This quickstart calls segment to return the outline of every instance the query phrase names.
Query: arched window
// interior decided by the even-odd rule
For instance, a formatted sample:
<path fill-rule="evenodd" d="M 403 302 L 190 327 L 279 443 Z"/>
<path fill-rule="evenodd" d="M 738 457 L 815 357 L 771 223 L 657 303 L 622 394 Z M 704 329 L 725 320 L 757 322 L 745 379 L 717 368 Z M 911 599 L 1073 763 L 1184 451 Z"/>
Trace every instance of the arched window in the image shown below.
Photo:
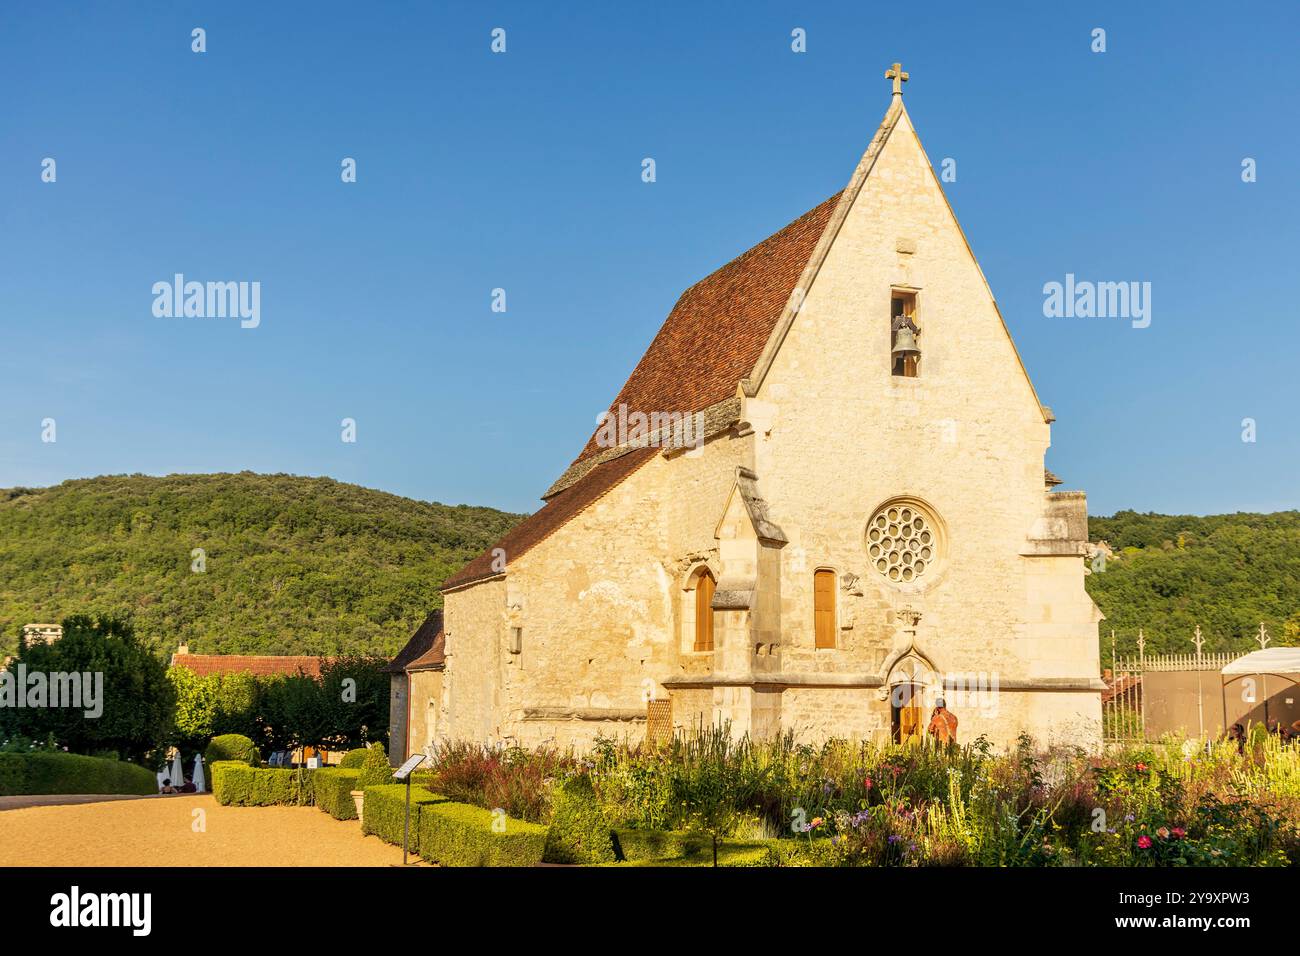
<path fill-rule="evenodd" d="M 715 581 L 709 570 L 705 569 L 697 575 L 695 590 L 695 634 L 694 651 L 710 651 L 714 650 L 713 635 L 713 615 L 712 602 L 715 591 Z"/>
<path fill-rule="evenodd" d="M 815 648 L 834 648 L 836 644 L 836 576 L 834 571 L 827 569 L 818 569 L 814 575 L 814 608 Z"/>

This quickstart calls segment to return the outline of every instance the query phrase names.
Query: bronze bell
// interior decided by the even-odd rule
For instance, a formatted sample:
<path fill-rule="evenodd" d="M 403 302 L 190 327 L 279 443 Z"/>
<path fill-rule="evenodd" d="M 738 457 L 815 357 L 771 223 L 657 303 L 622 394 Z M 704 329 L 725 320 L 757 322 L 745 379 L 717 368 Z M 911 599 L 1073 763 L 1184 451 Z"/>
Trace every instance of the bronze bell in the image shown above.
<path fill-rule="evenodd" d="M 920 351 L 917 345 L 915 335 L 911 329 L 905 326 L 895 333 L 892 355 L 895 359 L 900 358 L 919 356 Z"/>

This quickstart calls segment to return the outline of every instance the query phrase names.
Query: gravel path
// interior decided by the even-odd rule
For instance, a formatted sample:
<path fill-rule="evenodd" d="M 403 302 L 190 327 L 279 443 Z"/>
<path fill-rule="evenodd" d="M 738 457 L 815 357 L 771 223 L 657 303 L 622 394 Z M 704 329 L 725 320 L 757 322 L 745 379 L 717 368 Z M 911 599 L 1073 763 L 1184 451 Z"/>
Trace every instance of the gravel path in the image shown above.
<path fill-rule="evenodd" d="M 0 798 L 5 800 L 42 801 L 42 805 L 6 809 L 0 803 L 0 866 L 400 866 L 402 849 L 361 833 L 358 821 L 339 821 L 313 807 L 222 807 L 209 793 L 129 799 L 104 798 L 96 802 L 72 802 L 70 797 Z"/>

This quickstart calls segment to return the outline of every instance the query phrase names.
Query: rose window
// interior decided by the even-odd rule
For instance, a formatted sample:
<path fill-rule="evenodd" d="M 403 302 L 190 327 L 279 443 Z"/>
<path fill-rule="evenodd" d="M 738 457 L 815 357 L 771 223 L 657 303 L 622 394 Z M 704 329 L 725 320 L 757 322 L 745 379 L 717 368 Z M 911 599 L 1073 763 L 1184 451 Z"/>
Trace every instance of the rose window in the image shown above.
<path fill-rule="evenodd" d="M 871 561 L 878 572 L 893 582 L 906 583 L 916 580 L 936 561 L 938 554 L 937 525 L 931 516 L 912 504 L 894 503 L 881 508 L 868 522 L 867 545 Z"/>

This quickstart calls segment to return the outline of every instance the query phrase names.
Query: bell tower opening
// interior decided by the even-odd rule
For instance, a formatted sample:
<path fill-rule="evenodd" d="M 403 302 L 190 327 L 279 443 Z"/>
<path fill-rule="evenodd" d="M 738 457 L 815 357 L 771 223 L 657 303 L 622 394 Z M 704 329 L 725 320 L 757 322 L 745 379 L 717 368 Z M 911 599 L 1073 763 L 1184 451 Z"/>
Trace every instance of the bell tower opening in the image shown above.
<path fill-rule="evenodd" d="M 918 377 L 920 352 L 917 342 L 920 330 L 915 323 L 916 307 L 916 293 L 894 289 L 891 296 L 891 360 L 893 377 Z"/>

